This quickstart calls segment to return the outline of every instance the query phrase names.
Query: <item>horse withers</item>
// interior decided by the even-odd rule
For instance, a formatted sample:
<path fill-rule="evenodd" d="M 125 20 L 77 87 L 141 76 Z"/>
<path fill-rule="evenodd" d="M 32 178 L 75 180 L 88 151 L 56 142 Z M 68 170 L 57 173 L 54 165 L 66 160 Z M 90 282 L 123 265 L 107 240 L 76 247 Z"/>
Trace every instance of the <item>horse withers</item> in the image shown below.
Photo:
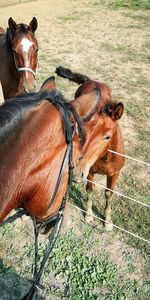
<path fill-rule="evenodd" d="M 98 160 L 93 164 L 89 170 L 89 174 L 87 174 L 87 179 L 90 181 L 87 181 L 87 195 L 88 199 L 86 220 L 89 222 L 93 220 L 92 213 L 92 195 L 91 193 L 95 185 L 92 182 L 96 173 L 107 176 L 107 187 L 105 191 L 105 195 L 106 203 L 104 214 L 105 214 L 105 227 L 108 232 L 113 229 L 111 217 L 111 202 L 110 202 L 116 182 L 119 176 L 120 171 L 123 167 L 125 162 L 125 158 L 115 153 L 109 152 L 112 151 L 122 154 L 125 152 L 123 139 L 120 127 L 117 121 L 116 123 L 116 130 L 113 135 L 109 142 L 108 150 L 102 157 L 101 148 L 99 154 Z M 80 85 L 75 94 L 75 98 L 90 92 L 97 87 L 101 91 L 101 96 L 100 106 L 101 108 L 108 103 L 113 103 L 112 97 L 112 93 L 109 87 L 105 84 L 95 80 L 91 80 L 88 76 L 73 72 L 69 69 L 60 66 L 55 70 L 58 75 L 80 84 Z M 116 120 L 121 118 L 122 114 L 123 113 L 116 115 Z"/>
<path fill-rule="evenodd" d="M 9 28 L 8 26 L 6 33 L 1 29 L 0 36 L 0 63 L 1 67 L 0 78 L 2 85 L 4 96 L 5 99 L 21 94 L 24 92 L 30 92 L 34 90 L 36 86 L 36 78 L 38 63 L 38 43 L 35 34 L 38 25 L 37 20 L 34 16 L 29 25 L 22 23 L 18 24 L 10 17 L 8 21 Z"/>

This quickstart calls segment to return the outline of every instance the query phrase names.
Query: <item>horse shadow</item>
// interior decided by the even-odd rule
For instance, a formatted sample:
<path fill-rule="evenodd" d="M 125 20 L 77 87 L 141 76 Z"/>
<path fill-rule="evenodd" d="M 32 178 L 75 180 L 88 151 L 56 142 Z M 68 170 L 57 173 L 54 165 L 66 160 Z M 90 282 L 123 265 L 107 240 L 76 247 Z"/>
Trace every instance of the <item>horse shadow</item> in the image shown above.
<path fill-rule="evenodd" d="M 21 300 L 24 295 L 28 292 L 31 286 L 29 282 L 26 280 L 20 277 L 11 267 L 5 266 L 2 259 L 0 257 L 0 299 L 3 300 Z M 42 300 L 46 299 L 45 297 L 38 294 L 37 293 L 37 298 L 34 295 L 33 300 L 38 299 L 36 300 Z"/>
<path fill-rule="evenodd" d="M 72 200 L 73 204 L 77 206 L 80 209 L 86 211 L 87 199 L 87 194 L 82 185 L 81 187 L 79 186 L 73 185 L 70 192 L 70 197 Z M 104 216 L 104 215 L 101 210 L 102 209 L 97 209 L 99 208 L 95 205 L 92 206 L 93 214 L 94 215 L 98 217 L 103 220 L 105 219 Z M 83 212 L 82 210 L 82 214 L 85 219 L 86 212 Z M 102 200 L 103 198 L 101 194 L 101 196 Z M 101 222 L 103 222 L 102 220 Z"/>

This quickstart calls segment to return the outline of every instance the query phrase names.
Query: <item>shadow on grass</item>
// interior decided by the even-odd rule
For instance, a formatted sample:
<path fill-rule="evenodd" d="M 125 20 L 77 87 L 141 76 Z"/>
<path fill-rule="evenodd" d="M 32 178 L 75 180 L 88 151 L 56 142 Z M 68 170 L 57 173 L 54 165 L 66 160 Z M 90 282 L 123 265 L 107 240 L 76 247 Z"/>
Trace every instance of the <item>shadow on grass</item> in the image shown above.
<path fill-rule="evenodd" d="M 80 191 L 77 186 L 73 186 L 71 189 L 70 195 L 75 205 L 76 205 L 80 208 L 84 210 L 86 210 L 87 198 L 86 190 L 85 192 Z M 102 212 L 98 210 L 97 206 L 93 205 L 92 207 L 93 215 L 94 215 L 104 220 L 104 217 L 103 212 Z M 84 212 L 82 213 L 85 218 L 85 213 Z M 102 220 L 101 223 L 103 223 Z"/>
<path fill-rule="evenodd" d="M 22 278 L 10 267 L 6 266 L 3 263 L 3 261 L 0 257 L 0 299 L 3 300 L 21 300 L 24 295 L 29 291 L 30 287 L 30 285 L 28 281 Z M 33 300 L 35 299 L 39 300 L 43 300 L 46 298 L 37 294 L 37 298 L 34 297 Z"/>
<path fill-rule="evenodd" d="M 81 208 L 81 209 L 86 210 L 87 197 L 86 192 L 86 191 L 84 192 L 79 190 L 79 188 L 75 185 L 73 185 L 70 192 L 70 196 L 72 199 L 74 204 Z"/>

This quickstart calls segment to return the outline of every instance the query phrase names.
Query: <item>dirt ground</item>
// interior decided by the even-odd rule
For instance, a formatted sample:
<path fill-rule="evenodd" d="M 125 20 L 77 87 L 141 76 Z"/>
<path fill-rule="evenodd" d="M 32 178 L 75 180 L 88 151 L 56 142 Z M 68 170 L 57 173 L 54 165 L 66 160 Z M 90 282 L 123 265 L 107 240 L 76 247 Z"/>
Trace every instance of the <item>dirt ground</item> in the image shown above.
<path fill-rule="evenodd" d="M 142 160 L 147 162 L 149 151 L 142 151 L 143 147 L 138 129 L 141 114 L 146 116 L 143 120 L 143 130 L 148 127 L 149 123 L 146 119 L 150 112 L 149 100 L 150 90 L 150 67 L 149 69 L 150 49 L 149 35 L 150 29 L 148 24 L 149 16 L 149 11 L 112 10 L 108 9 L 104 6 L 98 5 L 98 1 L 94 0 L 86 0 L 82 1 L 76 0 L 45 0 L 29 1 L 13 4 L 20 1 L 11 1 L 7 2 L 7 7 L 5 2 L 0 0 L 0 26 L 6 28 L 8 19 L 10 16 L 18 23 L 23 22 L 28 24 L 34 15 L 38 21 L 38 28 L 36 34 L 39 44 L 39 66 L 37 84 L 38 88 L 49 75 L 54 75 L 55 69 L 59 64 L 68 67 L 77 72 L 83 73 L 94 79 L 98 79 L 103 82 L 107 83 L 113 91 L 114 98 L 118 101 L 122 101 L 126 107 L 124 115 L 120 122 L 123 133 L 126 149 L 126 153 L 132 156 L 134 154 Z M 119 265 L 121 270 L 126 267 L 121 256 L 118 262 L 118 254 L 129 251 L 136 253 L 136 264 L 139 270 L 136 274 L 132 274 L 133 278 L 143 281 L 143 273 L 142 273 L 144 262 L 142 257 L 132 247 L 128 247 L 125 243 L 120 241 L 118 236 L 112 237 L 103 232 L 102 237 L 103 243 L 100 247 L 105 247 L 110 254 L 113 261 Z M 60 78 L 56 78 L 57 86 L 63 93 L 67 99 L 72 100 L 75 91 L 77 87 L 75 83 L 70 83 L 66 80 Z M 136 168 L 135 174 L 140 181 L 144 178 L 145 184 L 149 182 L 148 171 L 143 168 L 138 172 Z M 139 108 L 139 111 L 133 110 L 137 117 L 132 118 L 132 114 L 128 114 L 134 109 L 132 106 L 135 102 Z M 123 176 L 129 173 L 130 166 L 130 162 L 127 162 Z M 1 256 L 5 260 L 6 251 L 3 248 Z M 124 190 L 128 191 L 129 187 L 127 185 Z M 132 275 L 125 272 L 128 278 Z M 122 178 L 120 183 L 124 182 Z M 136 150 L 132 150 L 135 146 Z"/>

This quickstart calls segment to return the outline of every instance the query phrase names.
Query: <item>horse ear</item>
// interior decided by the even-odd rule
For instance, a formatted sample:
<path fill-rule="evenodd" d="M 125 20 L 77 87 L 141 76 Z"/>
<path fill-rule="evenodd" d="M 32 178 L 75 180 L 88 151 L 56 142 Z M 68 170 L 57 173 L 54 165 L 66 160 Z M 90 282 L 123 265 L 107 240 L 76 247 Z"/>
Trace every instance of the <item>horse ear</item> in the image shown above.
<path fill-rule="evenodd" d="M 120 102 L 117 104 L 116 105 L 114 113 L 115 119 L 117 120 L 121 118 L 124 111 L 124 105 Z"/>
<path fill-rule="evenodd" d="M 34 16 L 30 23 L 28 27 L 28 29 L 34 33 L 36 31 L 38 24 L 37 20 Z"/>
<path fill-rule="evenodd" d="M 79 114 L 82 118 L 83 121 L 86 121 L 90 119 L 95 111 L 100 99 L 100 90 L 97 88 L 95 88 L 89 93 L 82 95 L 71 102 L 75 107 L 77 110 Z"/>
<path fill-rule="evenodd" d="M 17 24 L 12 18 L 11 16 L 8 21 L 8 23 L 9 27 L 12 32 L 15 32 L 17 28 Z"/>
<path fill-rule="evenodd" d="M 54 76 L 50 77 L 47 79 L 45 81 L 42 85 L 40 89 L 40 91 L 41 91 L 56 90 L 55 77 Z"/>

